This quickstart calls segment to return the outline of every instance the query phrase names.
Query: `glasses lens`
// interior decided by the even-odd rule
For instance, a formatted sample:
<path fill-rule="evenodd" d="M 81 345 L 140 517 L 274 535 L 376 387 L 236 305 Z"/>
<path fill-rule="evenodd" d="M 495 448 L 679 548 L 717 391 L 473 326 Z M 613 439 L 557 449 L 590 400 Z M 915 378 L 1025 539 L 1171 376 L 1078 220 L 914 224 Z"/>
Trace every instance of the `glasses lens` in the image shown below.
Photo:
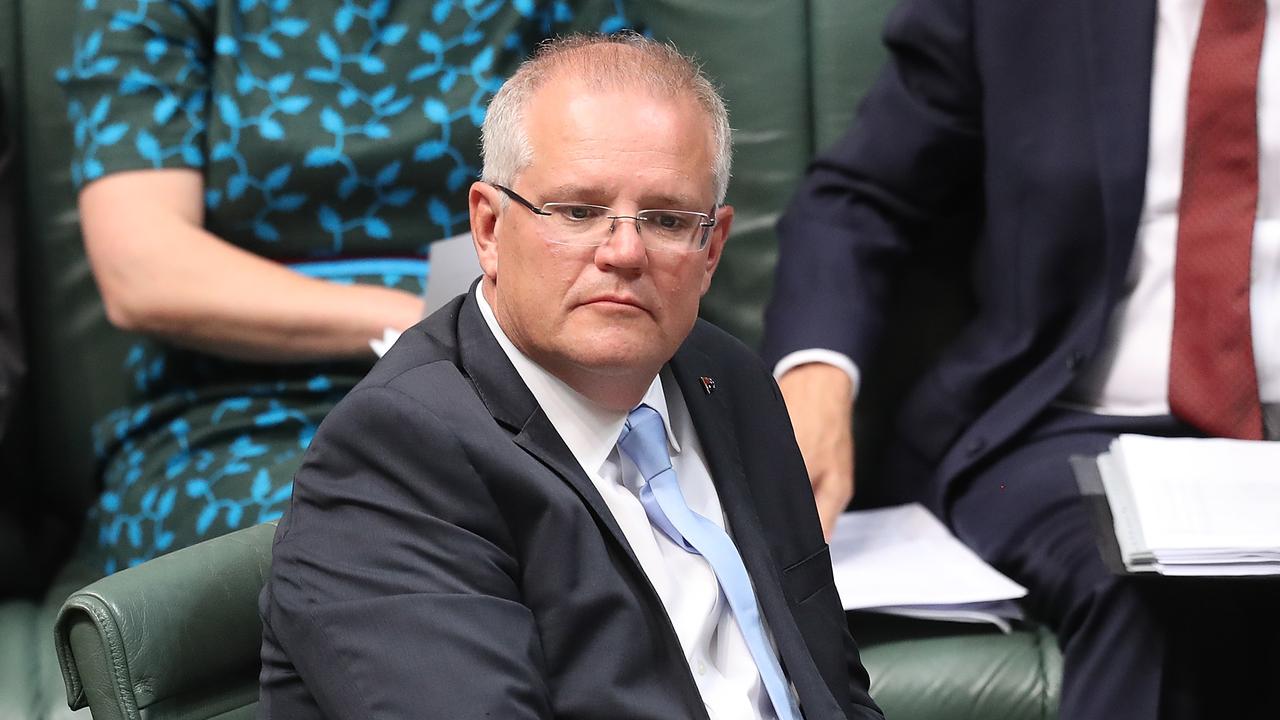
<path fill-rule="evenodd" d="M 670 210 L 645 210 L 638 213 L 638 219 L 643 225 L 642 236 L 646 238 L 646 243 L 657 249 L 688 251 L 697 249 L 704 229 L 703 225 L 710 220 L 708 216 L 697 212 Z"/>
<path fill-rule="evenodd" d="M 598 245 L 607 239 L 609 226 L 613 223 L 609 217 L 612 213 L 609 208 L 595 205 L 566 203 L 547 203 L 542 208 L 554 228 L 554 240 L 563 244 Z"/>

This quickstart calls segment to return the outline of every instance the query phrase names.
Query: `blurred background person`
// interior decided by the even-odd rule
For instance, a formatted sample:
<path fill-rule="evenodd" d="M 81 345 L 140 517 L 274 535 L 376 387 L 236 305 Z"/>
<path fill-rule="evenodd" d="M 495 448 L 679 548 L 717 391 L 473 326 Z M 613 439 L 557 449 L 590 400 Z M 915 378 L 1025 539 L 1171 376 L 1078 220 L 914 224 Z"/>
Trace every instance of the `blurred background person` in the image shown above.
<path fill-rule="evenodd" d="M 964 244 L 957 271 L 964 272 L 972 313 L 899 409 L 885 476 L 901 494 L 927 502 L 984 558 L 1029 588 L 1027 608 L 1056 631 L 1064 654 L 1063 719 L 1261 717 L 1274 714 L 1279 657 L 1278 584 L 1117 577 L 1104 565 L 1067 457 L 1100 453 L 1118 433 L 1260 440 L 1280 436 L 1280 28 L 1278 0 L 1140 0 L 1135 2 L 977 3 L 964 0 L 905 0 L 891 14 L 885 33 L 891 59 L 846 136 L 816 160 L 781 224 L 777 286 L 767 317 L 765 353 L 775 366 L 828 527 L 854 492 L 851 418 L 861 376 L 883 336 L 899 270 L 908 253 Z M 928 235 L 945 217 L 980 208 L 981 228 L 971 234 L 947 225 L 941 238 Z"/>

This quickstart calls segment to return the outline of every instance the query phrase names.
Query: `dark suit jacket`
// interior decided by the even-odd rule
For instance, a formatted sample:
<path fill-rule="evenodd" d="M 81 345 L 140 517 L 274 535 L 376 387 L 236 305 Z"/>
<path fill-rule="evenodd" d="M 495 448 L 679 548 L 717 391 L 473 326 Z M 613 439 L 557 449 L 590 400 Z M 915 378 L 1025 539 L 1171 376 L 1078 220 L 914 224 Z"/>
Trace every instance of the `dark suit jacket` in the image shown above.
<path fill-rule="evenodd" d="M 467 293 L 409 331 L 321 425 L 295 481 L 292 505 L 277 530 L 271 577 L 263 592 L 262 717 L 292 719 L 311 717 L 346 718 L 705 718 L 706 711 L 665 611 L 606 506 L 511 365 Z M 701 321 L 670 364 L 682 390 L 738 547 L 757 587 L 760 603 L 808 719 L 880 717 L 840 608 L 803 464 L 775 385 L 756 357 L 724 333 Z M 716 392 L 705 393 L 699 377 L 715 378 Z"/>
<path fill-rule="evenodd" d="M 1098 349 L 1132 254 L 1145 185 L 1155 0 L 906 0 L 891 14 L 884 33 L 891 59 L 845 137 L 816 160 L 781 224 L 781 251 L 775 294 L 768 312 L 765 356 L 770 362 L 795 349 L 824 346 L 847 354 L 865 369 L 881 337 L 894 278 L 906 253 L 922 244 L 929 222 L 968 206 L 981 208 L 981 232 L 954 234 L 943 241 L 968 244 L 967 267 L 975 308 L 973 315 L 902 406 L 895 428 L 906 465 L 933 474 L 928 499 L 941 511 L 955 478 L 1009 441 L 1064 390 Z"/>

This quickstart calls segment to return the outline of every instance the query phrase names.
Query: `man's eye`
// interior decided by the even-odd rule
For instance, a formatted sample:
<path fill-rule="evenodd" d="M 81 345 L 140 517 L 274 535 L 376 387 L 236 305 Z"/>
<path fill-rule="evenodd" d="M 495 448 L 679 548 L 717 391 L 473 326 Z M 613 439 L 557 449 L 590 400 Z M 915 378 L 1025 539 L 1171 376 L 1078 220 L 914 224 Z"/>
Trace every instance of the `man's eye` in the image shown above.
<path fill-rule="evenodd" d="M 648 218 L 658 229 L 670 231 L 685 230 L 690 226 L 691 221 L 686 217 L 672 213 L 654 213 Z"/>
<path fill-rule="evenodd" d="M 589 221 L 601 216 L 602 212 L 599 208 L 588 206 L 577 206 L 569 205 L 557 207 L 557 213 L 564 219 L 577 222 Z"/>

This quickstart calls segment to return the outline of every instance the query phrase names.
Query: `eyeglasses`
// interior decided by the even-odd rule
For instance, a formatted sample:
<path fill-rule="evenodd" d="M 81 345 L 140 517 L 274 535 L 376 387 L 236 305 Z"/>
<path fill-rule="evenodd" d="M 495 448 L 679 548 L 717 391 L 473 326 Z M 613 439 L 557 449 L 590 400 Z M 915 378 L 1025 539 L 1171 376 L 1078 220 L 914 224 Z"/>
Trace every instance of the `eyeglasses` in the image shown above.
<path fill-rule="evenodd" d="M 681 210 L 653 209 L 640 210 L 633 216 L 617 214 L 611 207 L 578 203 L 550 202 L 536 206 L 512 190 L 501 185 L 492 185 L 536 215 L 547 218 L 554 230 L 551 242 L 567 245 L 593 247 L 605 244 L 611 236 L 619 219 L 633 220 L 642 242 L 647 249 L 670 252 L 697 252 L 706 247 L 710 230 L 716 223 L 715 218 L 705 213 Z"/>

